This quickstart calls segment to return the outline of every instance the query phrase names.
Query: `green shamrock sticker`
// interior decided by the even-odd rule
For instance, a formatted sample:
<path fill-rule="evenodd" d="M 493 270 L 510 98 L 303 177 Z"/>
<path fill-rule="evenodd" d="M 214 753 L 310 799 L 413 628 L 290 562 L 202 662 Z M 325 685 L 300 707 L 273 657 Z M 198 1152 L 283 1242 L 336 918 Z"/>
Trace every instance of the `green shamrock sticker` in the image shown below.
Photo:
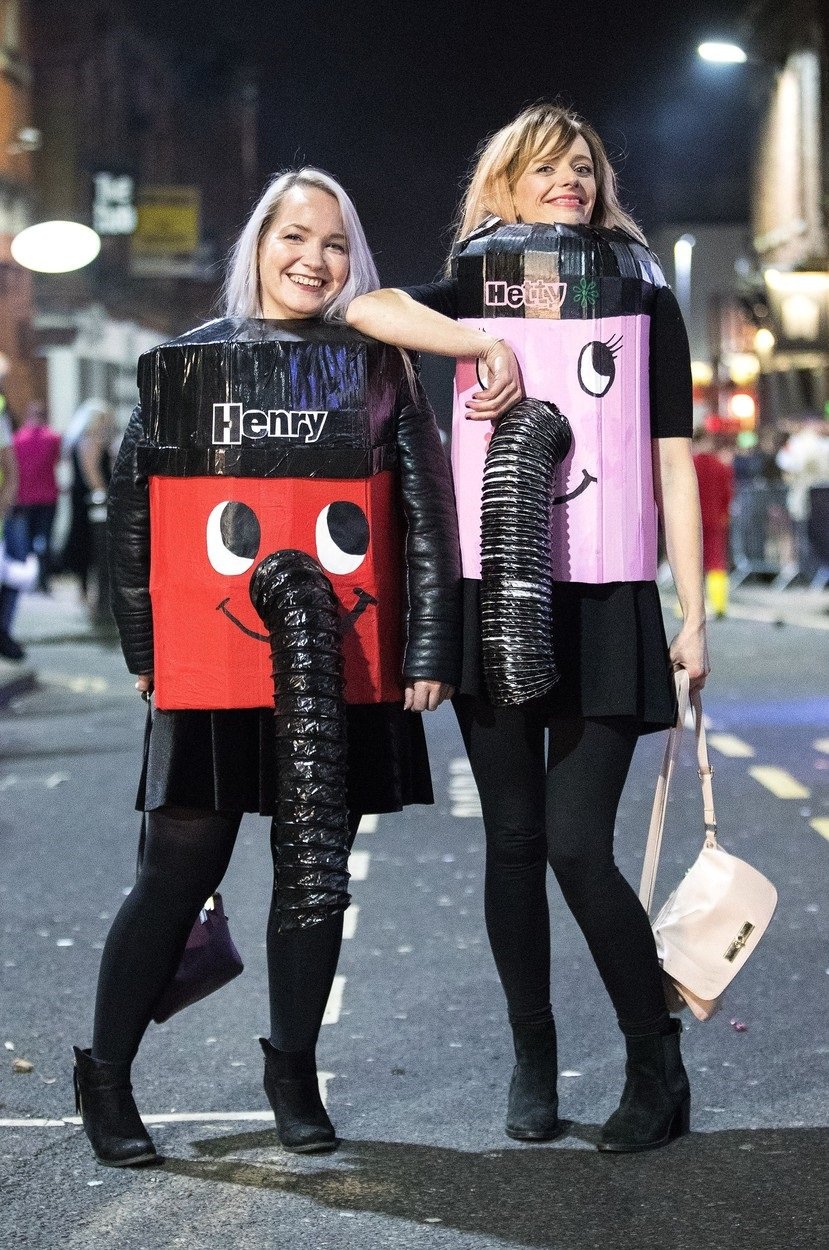
<path fill-rule="evenodd" d="M 597 284 L 594 279 L 589 280 L 582 276 L 574 292 L 574 299 L 581 305 L 583 313 L 589 304 L 592 309 L 597 302 L 599 294 Z"/>

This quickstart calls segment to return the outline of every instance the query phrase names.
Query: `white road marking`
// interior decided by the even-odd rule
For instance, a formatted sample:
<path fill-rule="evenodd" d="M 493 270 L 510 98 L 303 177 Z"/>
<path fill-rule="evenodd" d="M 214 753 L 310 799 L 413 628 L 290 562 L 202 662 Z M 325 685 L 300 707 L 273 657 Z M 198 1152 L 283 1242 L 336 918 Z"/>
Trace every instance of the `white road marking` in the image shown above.
<path fill-rule="evenodd" d="M 322 1021 L 322 1025 L 335 1024 L 340 1020 L 346 977 L 338 974 L 334 980 Z"/>
<path fill-rule="evenodd" d="M 352 880 L 357 881 L 361 881 L 366 879 L 368 872 L 370 860 L 370 853 L 366 851 L 352 851 L 349 860 L 348 868 Z"/>
<path fill-rule="evenodd" d="M 356 932 L 359 916 L 360 909 L 358 905 L 352 903 L 344 913 L 343 928 L 343 939 L 348 940 L 353 938 Z"/>
<path fill-rule="evenodd" d="M 451 815 L 460 818 L 480 818 L 482 814 L 480 800 L 469 762 L 466 757 L 451 759 L 449 766 L 449 794 Z"/>
<path fill-rule="evenodd" d="M 367 814 L 362 817 L 357 831 L 359 834 L 376 832 L 379 818 L 378 814 Z"/>
<path fill-rule="evenodd" d="M 707 739 L 709 744 L 720 753 L 730 758 L 751 758 L 755 756 L 755 750 L 747 743 L 733 735 L 721 733 L 719 734 L 710 734 Z"/>
<path fill-rule="evenodd" d="M 141 1112 L 141 1117 L 145 1124 L 152 1125 L 188 1123 L 220 1123 L 273 1122 L 273 1112 L 269 1110 L 223 1112 L 215 1111 L 205 1112 L 149 1113 Z M 0 1119 L 0 1128 L 52 1128 L 79 1127 L 82 1123 L 80 1116 L 67 1116 L 60 1119 L 33 1118 L 29 1119 Z M 322 1101 L 327 1104 L 328 1086 L 335 1074 L 331 1072 L 319 1072 L 318 1076 Z"/>
<path fill-rule="evenodd" d="M 38 788 L 43 787 L 52 789 L 71 779 L 69 774 L 56 772 L 52 774 L 24 777 L 14 774 L 10 774 L 0 780 L 0 792 L 14 787 L 21 788 Z"/>
<path fill-rule="evenodd" d="M 778 798 L 785 799 L 804 799 L 810 797 L 810 791 L 785 770 L 775 766 L 754 766 L 748 770 L 751 776 Z"/>
<path fill-rule="evenodd" d="M 85 693 L 100 694 L 106 692 L 109 688 L 109 682 L 102 677 L 90 675 L 72 675 L 56 673 L 48 673 L 40 679 L 45 685 L 53 685 L 68 689 L 76 693 Z"/>

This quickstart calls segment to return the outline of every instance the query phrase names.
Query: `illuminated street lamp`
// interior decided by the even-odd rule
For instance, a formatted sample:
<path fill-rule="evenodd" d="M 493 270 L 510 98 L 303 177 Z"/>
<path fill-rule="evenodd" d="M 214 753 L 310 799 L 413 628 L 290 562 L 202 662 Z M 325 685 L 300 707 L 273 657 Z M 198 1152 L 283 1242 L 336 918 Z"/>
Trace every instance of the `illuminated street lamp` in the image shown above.
<path fill-rule="evenodd" d="M 705 61 L 716 64 L 742 64 L 747 62 L 749 56 L 741 47 L 731 42 L 719 41 L 708 41 L 702 43 L 697 47 L 698 55 Z"/>
<path fill-rule="evenodd" d="M 99 235 L 89 227 L 77 222 L 57 220 L 32 225 L 19 232 L 12 241 L 10 247 L 12 258 L 23 267 L 37 272 L 58 274 L 74 271 L 84 267 L 93 261 L 100 251 L 101 243 Z"/>

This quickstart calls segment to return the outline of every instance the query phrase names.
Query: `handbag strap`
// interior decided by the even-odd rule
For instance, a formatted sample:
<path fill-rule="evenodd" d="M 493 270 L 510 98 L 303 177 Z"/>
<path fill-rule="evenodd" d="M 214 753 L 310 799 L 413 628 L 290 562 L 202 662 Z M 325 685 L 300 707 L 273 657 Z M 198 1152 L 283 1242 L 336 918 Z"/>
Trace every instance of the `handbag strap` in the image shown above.
<path fill-rule="evenodd" d="M 698 768 L 704 809 L 705 847 L 717 846 L 717 826 L 712 785 L 713 769 L 710 764 L 700 694 L 697 690 L 690 694 L 688 673 L 684 668 L 675 672 L 678 710 L 677 721 L 669 733 L 655 794 L 646 846 L 639 891 L 639 899 L 648 914 L 652 905 L 670 787 L 681 744 L 687 710 L 690 704 L 693 714 Z"/>

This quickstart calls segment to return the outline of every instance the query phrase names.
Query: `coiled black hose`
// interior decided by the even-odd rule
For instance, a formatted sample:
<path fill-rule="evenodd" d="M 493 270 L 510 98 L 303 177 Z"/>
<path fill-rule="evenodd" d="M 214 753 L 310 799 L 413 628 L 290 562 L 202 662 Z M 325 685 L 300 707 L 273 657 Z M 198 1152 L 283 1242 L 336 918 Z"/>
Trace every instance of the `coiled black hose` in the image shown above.
<path fill-rule="evenodd" d="M 481 602 L 483 666 L 490 699 L 497 706 L 520 704 L 548 693 L 560 678 L 554 657 L 550 522 L 556 468 L 569 453 L 572 441 L 571 425 L 554 404 L 534 399 L 524 399 L 503 415 L 492 436 L 484 468 L 482 503 L 482 577 Z"/>
<path fill-rule="evenodd" d="M 331 584 L 317 562 L 304 552 L 289 549 L 270 554 L 257 566 L 250 584 L 250 597 L 269 633 L 274 689 L 276 733 L 277 805 L 272 827 L 276 870 L 277 924 L 280 932 L 308 927 L 349 906 L 348 881 L 349 832 L 346 799 L 347 748 L 341 634 L 338 606 Z"/>

